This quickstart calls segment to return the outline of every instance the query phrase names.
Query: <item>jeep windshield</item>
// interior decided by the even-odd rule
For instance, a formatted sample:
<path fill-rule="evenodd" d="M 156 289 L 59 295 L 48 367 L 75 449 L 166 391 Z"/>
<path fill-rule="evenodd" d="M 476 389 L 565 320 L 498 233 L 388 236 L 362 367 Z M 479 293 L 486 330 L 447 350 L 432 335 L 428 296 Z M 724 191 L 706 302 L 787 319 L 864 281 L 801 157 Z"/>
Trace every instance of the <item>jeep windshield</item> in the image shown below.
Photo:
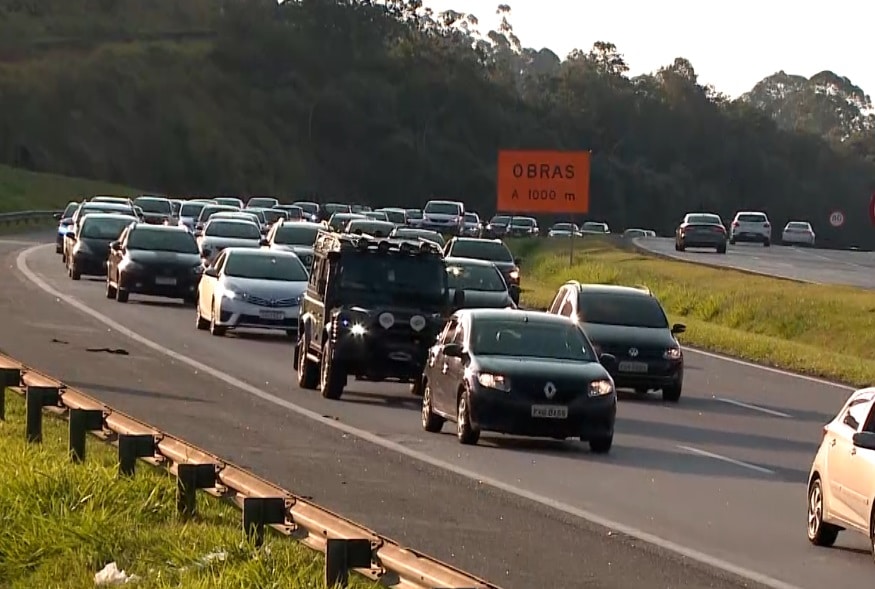
<path fill-rule="evenodd" d="M 380 254 L 369 252 L 353 252 L 344 253 L 339 269 L 339 282 L 337 293 L 341 298 L 354 300 L 361 298 L 364 304 L 384 303 L 405 306 L 423 306 L 429 309 L 439 310 L 448 303 L 448 278 L 443 260 L 436 256 L 412 256 L 405 254 Z"/>

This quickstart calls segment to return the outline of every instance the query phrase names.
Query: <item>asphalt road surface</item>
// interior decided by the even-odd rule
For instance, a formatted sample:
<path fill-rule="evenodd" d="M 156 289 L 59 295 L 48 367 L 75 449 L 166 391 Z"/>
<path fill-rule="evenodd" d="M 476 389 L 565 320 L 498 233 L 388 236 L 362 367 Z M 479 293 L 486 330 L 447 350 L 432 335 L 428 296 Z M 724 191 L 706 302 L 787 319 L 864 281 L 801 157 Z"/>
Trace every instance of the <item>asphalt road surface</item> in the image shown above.
<path fill-rule="evenodd" d="M 862 252 L 805 248 L 773 245 L 767 248 L 759 244 L 743 244 L 729 245 L 726 254 L 718 254 L 712 250 L 702 249 L 689 249 L 684 252 L 675 251 L 673 238 L 637 238 L 634 243 L 645 250 L 680 260 L 719 267 L 724 267 L 757 272 L 768 275 L 815 283 L 845 285 L 868 289 L 875 289 L 875 252 Z"/>
<path fill-rule="evenodd" d="M 194 310 L 172 301 L 134 297 L 128 305 L 105 299 L 102 281 L 69 281 L 52 247 L 0 243 L 5 272 L 0 297 L 0 349 L 144 420 L 192 441 L 380 532 L 486 578 L 507 589 L 541 587 L 670 588 L 779 587 L 784 588 L 859 587 L 871 584 L 872 566 L 866 540 L 844 533 L 835 549 L 812 548 L 805 539 L 805 480 L 824 425 L 848 397 L 849 389 L 688 350 L 684 397 L 674 407 L 654 398 L 621 397 L 614 450 L 607 456 L 594 456 L 579 442 L 544 441 L 484 434 L 479 447 L 461 447 L 450 432 L 435 436 L 421 431 L 417 402 L 402 385 L 353 383 L 341 401 L 329 401 L 295 386 L 291 345 L 285 338 L 239 333 L 220 338 L 194 329 Z M 93 351 L 87 348 L 125 348 L 129 356 Z M 743 583 L 724 572 L 727 568 L 758 581 Z"/>

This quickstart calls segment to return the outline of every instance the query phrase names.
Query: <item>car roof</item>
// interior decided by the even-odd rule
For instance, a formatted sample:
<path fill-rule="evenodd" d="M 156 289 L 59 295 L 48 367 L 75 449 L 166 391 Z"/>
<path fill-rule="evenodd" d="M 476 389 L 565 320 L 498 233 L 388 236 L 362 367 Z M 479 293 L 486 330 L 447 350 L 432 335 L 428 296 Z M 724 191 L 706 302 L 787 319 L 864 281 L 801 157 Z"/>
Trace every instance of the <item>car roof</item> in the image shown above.
<path fill-rule="evenodd" d="M 223 252 L 257 256 L 272 256 L 291 257 L 298 258 L 297 254 L 292 251 L 273 249 L 250 248 L 244 247 L 230 247 L 222 249 Z"/>
<path fill-rule="evenodd" d="M 515 321 L 520 323 L 535 322 L 542 324 L 568 325 L 574 323 L 572 319 L 565 316 L 547 313 L 548 312 L 517 309 L 479 308 L 475 309 L 461 309 L 455 313 L 460 317 L 467 316 L 475 320 L 480 319 L 490 319 L 511 321 Z"/>
<path fill-rule="evenodd" d="M 453 242 L 480 242 L 499 243 L 506 246 L 500 239 L 477 238 L 473 237 L 454 237 L 450 240 Z"/>
<path fill-rule="evenodd" d="M 208 223 L 219 222 L 225 223 L 252 224 L 256 224 L 254 220 L 237 217 L 222 217 L 215 215 L 208 220 Z"/>
<path fill-rule="evenodd" d="M 159 225 L 137 222 L 134 229 L 139 230 L 175 232 L 189 233 L 188 229 L 184 227 L 171 225 Z"/>
<path fill-rule="evenodd" d="M 578 292 L 598 293 L 607 294 L 613 294 L 627 296 L 652 297 L 651 291 L 645 287 L 640 287 L 620 285 L 596 284 L 572 284 L 577 287 Z"/>
<path fill-rule="evenodd" d="M 172 200 L 168 198 L 160 196 L 150 195 L 140 195 L 135 198 L 134 201 L 141 200 Z"/>
<path fill-rule="evenodd" d="M 393 222 L 376 219 L 368 218 L 364 219 L 360 219 L 356 218 L 349 221 L 349 226 L 365 226 L 384 227 L 390 230 L 396 228 Z"/>
<path fill-rule="evenodd" d="M 760 215 L 767 216 L 765 212 L 761 211 L 738 211 L 735 216 L 744 215 Z"/>
<path fill-rule="evenodd" d="M 435 200 L 430 200 L 425 204 L 445 204 L 464 205 L 464 203 L 460 201 L 449 200 L 437 199 L 433 199 Z"/>
<path fill-rule="evenodd" d="M 126 203 L 101 201 L 95 202 L 88 202 L 82 203 L 81 207 L 83 210 L 88 209 L 101 209 L 118 210 L 131 211 L 131 205 Z"/>
<path fill-rule="evenodd" d="M 473 266 L 494 267 L 494 262 L 479 259 L 463 257 L 446 257 L 445 260 L 447 264 L 452 264 Z"/>
<path fill-rule="evenodd" d="M 138 218 L 136 216 L 129 214 L 107 213 L 91 213 L 86 216 L 85 219 L 112 219 L 127 218 L 133 221 L 138 221 Z"/>
<path fill-rule="evenodd" d="M 317 229 L 321 229 L 325 226 L 321 223 L 305 221 L 297 221 L 289 219 L 284 219 L 286 220 L 281 220 L 281 226 L 301 227 L 308 228 Z"/>

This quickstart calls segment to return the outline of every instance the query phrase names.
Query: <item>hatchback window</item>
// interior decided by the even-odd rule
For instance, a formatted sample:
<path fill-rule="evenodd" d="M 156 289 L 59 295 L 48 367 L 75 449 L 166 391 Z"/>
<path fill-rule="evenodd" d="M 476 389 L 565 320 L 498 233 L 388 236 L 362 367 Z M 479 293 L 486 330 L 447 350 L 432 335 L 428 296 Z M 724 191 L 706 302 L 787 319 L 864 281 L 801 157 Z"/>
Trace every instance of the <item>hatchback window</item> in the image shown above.
<path fill-rule="evenodd" d="M 579 304 L 580 320 L 586 323 L 651 328 L 668 328 L 668 320 L 659 302 L 653 296 L 604 293 L 581 293 L 579 297 Z"/>
<path fill-rule="evenodd" d="M 805 222 L 790 222 L 787 226 L 788 229 L 803 230 L 809 230 L 809 224 Z"/>

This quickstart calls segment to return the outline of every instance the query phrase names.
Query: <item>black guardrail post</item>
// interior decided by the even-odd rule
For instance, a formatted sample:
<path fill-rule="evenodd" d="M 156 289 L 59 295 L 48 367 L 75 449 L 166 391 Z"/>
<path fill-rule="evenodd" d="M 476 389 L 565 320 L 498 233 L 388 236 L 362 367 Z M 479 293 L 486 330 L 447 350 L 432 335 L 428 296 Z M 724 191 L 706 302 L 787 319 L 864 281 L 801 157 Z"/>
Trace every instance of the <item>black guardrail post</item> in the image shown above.
<path fill-rule="evenodd" d="M 347 588 L 349 581 L 349 573 L 352 569 L 361 568 L 368 568 L 372 566 L 372 549 L 370 539 L 328 539 L 326 545 L 325 568 L 325 586 Z"/>
<path fill-rule="evenodd" d="M 177 464 L 177 510 L 180 515 L 186 518 L 194 516 L 196 512 L 197 489 L 215 488 L 217 479 L 216 464 Z"/>
<path fill-rule="evenodd" d="M 118 439 L 118 450 L 119 474 L 123 476 L 133 476 L 135 472 L 137 458 L 153 457 L 155 453 L 156 440 L 154 436 L 150 434 L 119 434 Z"/>
<path fill-rule="evenodd" d="M 25 387 L 26 403 L 26 438 L 29 443 L 40 443 L 42 440 L 42 419 L 43 415 L 42 411 L 44 407 L 58 404 L 60 398 L 59 387 L 55 386 L 36 386 L 28 385 Z"/>
<path fill-rule="evenodd" d="M 103 411 L 99 409 L 85 409 L 76 408 L 70 409 L 69 416 L 69 452 L 72 462 L 84 462 L 86 450 L 86 437 L 88 432 L 102 430 L 104 419 Z"/>
<path fill-rule="evenodd" d="M 0 369 L 0 422 L 6 419 L 5 414 L 6 388 L 11 387 L 16 387 L 21 385 L 21 369 L 16 367 L 4 367 Z"/>
<path fill-rule="evenodd" d="M 266 525 L 282 525 L 286 523 L 286 500 L 281 497 L 248 497 L 243 500 L 242 514 L 244 534 L 256 547 L 263 545 Z"/>

